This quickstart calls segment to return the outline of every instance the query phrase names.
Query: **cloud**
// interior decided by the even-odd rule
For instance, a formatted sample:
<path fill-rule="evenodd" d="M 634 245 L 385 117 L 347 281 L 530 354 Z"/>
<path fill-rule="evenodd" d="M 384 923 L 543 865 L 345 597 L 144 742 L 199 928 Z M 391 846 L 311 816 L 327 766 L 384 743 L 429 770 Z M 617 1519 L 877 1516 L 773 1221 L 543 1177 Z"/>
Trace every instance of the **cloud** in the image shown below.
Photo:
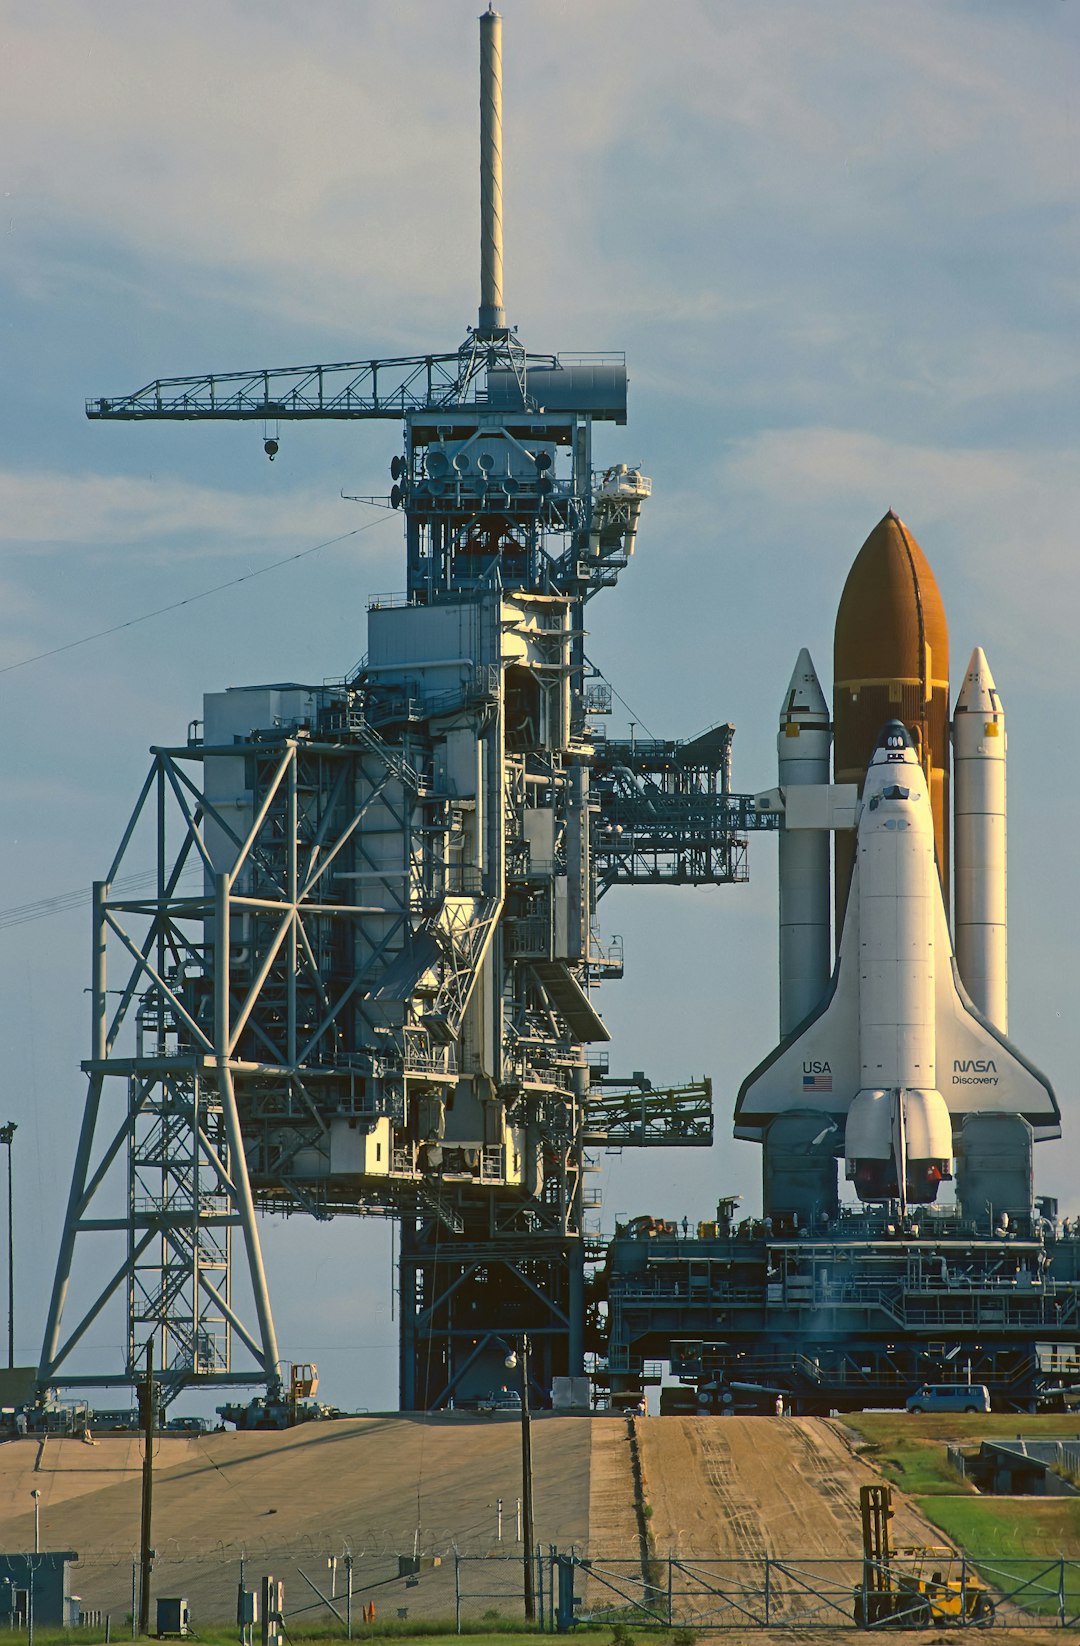
<path fill-rule="evenodd" d="M 767 507 L 771 535 L 797 541 L 798 523 L 856 509 L 865 519 L 867 532 L 888 507 L 895 507 L 925 548 L 940 580 L 961 588 L 972 619 L 990 625 L 1029 683 L 1059 680 L 1074 647 L 1075 610 L 1080 593 L 1073 524 L 1080 510 L 1080 480 L 1071 449 L 1025 451 L 1007 447 L 966 449 L 908 445 L 861 431 L 821 427 L 765 431 L 735 443 L 720 467 L 718 486 L 744 520 L 761 517 Z"/>
<path fill-rule="evenodd" d="M 60 471 L 0 470 L 0 553 L 29 546 L 75 545 L 123 549 L 135 544 L 167 550 L 170 560 L 247 553 L 254 544 L 305 548 L 384 518 L 314 487 L 259 496 L 167 479 L 157 480 L 110 474 L 70 474 Z"/>
<path fill-rule="evenodd" d="M 1054 468 L 1059 460 L 1051 454 L 1030 459 L 1015 453 L 978 450 L 950 451 L 931 446 L 906 448 L 867 432 L 820 427 L 765 431 L 735 445 L 728 469 L 730 477 L 754 490 L 773 489 L 784 499 L 795 492 L 802 507 L 830 498 L 849 497 L 872 500 L 908 483 L 917 470 L 923 507 L 935 516 L 968 509 L 990 497 L 997 503 L 1004 496 L 1012 495 L 1033 469 Z"/>
<path fill-rule="evenodd" d="M 204 663 L 220 669 L 219 653 L 231 655 L 236 666 L 259 667 L 241 659 L 284 629 L 296 648 L 314 627 L 352 663 L 361 643 L 340 630 L 358 623 L 358 607 L 347 601 L 298 625 L 294 606 L 282 602 L 281 583 L 263 573 L 291 574 L 294 591 L 331 588 L 335 565 L 348 565 L 353 576 L 365 564 L 385 583 L 385 557 L 400 541 L 401 515 L 348 502 L 317 485 L 252 494 L 174 480 L 29 469 L 0 471 L 0 561 L 8 573 L 0 582 L 0 671 L 4 674 L 96 638 L 93 668 L 97 691 L 105 693 L 107 679 L 117 701 L 128 696 L 124 673 L 149 644 L 185 647 L 189 670 L 205 648 Z M 179 656 L 155 654 L 154 670 L 162 689 L 168 668 L 183 668 Z M 144 637 L 138 625 L 153 615 L 156 643 Z M 229 632 L 229 614 L 247 614 L 241 632 Z M 132 629 L 122 639 L 109 637 L 119 628 Z M 12 671 L 5 687 L 24 680 Z"/>
<path fill-rule="evenodd" d="M 905 247 L 915 268 L 954 217 L 957 176 L 965 183 L 965 214 L 1000 222 L 1015 204 L 1074 202 L 1072 95 L 1047 95 L 1047 78 L 1064 89 L 1077 32 L 1066 8 L 1055 8 L 1060 43 L 1039 23 L 1014 16 L 908 0 L 900 29 L 890 8 L 783 0 L 766 10 L 696 0 L 673 13 L 646 0 L 594 0 L 587 6 L 523 0 L 506 17 L 508 296 L 515 313 L 544 311 L 572 268 L 581 292 L 628 287 L 631 310 L 650 269 L 675 290 L 688 253 L 714 242 L 723 265 L 733 250 L 755 264 L 782 217 L 810 256 L 861 238 L 866 259 Z M 399 326 L 451 311 L 469 319 L 476 290 L 476 26 L 473 6 L 309 4 L 300 14 L 283 5 L 201 0 L 177 11 L 112 0 L 55 0 L 46 8 L 24 2 L 10 7 L 0 138 L 9 157 L 8 240 L 28 282 L 38 253 L 53 254 L 52 280 L 64 266 L 56 242 L 81 237 L 67 252 L 71 280 L 87 259 L 124 266 L 148 304 L 155 300 L 154 264 L 163 259 L 227 300 L 291 310 L 363 333 L 362 307 L 386 306 L 378 322 Z M 896 191 L 918 192 L 922 210 L 896 214 Z M 772 269 L 784 285 L 801 271 L 781 252 Z"/>
<path fill-rule="evenodd" d="M 26 5 L 8 22 L 6 82 L 0 128 L 18 142 L 7 203 L 10 235 L 15 250 L 73 233 L 101 247 L 105 261 L 153 263 L 158 257 L 198 271 L 249 271 L 248 300 L 258 304 L 287 281 L 298 304 L 336 284 L 338 300 L 372 286 L 386 293 L 405 262 L 412 291 L 441 292 L 458 247 L 464 259 L 471 238 L 450 231 L 465 202 L 434 155 L 433 136 L 454 150 L 453 124 L 467 125 L 473 110 L 434 74 L 437 51 L 428 60 L 422 96 L 409 112 L 413 49 L 389 44 L 398 19 L 387 8 L 366 6 L 360 14 L 322 6 L 305 9 L 304 28 L 280 9 L 198 3 L 182 11 L 60 0 L 46 14 Z"/>

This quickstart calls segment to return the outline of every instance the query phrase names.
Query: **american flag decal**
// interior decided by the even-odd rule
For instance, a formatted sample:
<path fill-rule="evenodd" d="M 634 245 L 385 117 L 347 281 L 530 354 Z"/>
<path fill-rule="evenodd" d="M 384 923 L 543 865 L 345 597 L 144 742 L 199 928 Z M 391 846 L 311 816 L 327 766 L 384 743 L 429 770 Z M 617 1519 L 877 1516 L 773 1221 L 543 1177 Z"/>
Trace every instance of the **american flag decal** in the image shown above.
<path fill-rule="evenodd" d="M 833 1082 L 831 1073 L 826 1074 L 804 1074 L 802 1084 L 804 1092 L 833 1093 Z"/>

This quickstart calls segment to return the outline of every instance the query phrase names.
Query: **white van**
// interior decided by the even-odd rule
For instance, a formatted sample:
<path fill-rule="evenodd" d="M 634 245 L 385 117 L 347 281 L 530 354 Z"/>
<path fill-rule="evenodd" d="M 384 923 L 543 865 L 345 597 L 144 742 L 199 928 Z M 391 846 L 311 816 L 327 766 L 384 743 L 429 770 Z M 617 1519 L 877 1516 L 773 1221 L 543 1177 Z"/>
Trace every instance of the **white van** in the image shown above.
<path fill-rule="evenodd" d="M 937 1384 L 920 1386 L 906 1401 L 906 1410 L 913 1414 L 944 1412 L 986 1413 L 992 1409 L 988 1387 L 984 1385 Z"/>

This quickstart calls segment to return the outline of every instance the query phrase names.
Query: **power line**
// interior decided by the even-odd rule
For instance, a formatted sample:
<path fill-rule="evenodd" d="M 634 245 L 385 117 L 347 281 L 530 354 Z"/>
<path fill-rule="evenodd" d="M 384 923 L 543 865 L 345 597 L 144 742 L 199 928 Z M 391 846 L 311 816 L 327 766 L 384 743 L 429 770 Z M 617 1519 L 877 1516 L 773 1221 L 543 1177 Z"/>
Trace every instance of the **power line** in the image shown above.
<path fill-rule="evenodd" d="M 0 668 L 0 675 L 12 672 L 43 660 L 77 648 L 230 589 L 361 534 L 382 523 L 389 516 L 381 515 L 366 524 L 253 570 L 231 580 L 94 633 Z M 91 900 L 91 889 L 85 887 L 54 895 L 0 911 L 0 930 L 85 907 Z M 156 882 L 156 871 L 149 871 L 114 882 L 113 892 L 132 894 L 151 888 Z"/>
<path fill-rule="evenodd" d="M 383 523 L 390 515 L 380 515 L 380 517 L 340 535 L 268 564 L 223 583 L 116 624 L 102 630 L 55 647 L 0 668 L 0 676 L 18 670 L 136 626 L 151 619 L 177 610 L 235 587 L 287 565 L 294 563 L 365 532 Z"/>
<path fill-rule="evenodd" d="M 93 894 L 88 886 L 37 900 L 31 903 L 0 910 L 0 931 L 39 919 L 88 906 Z M 157 870 L 149 870 L 115 881 L 110 888 L 113 894 L 133 895 L 152 889 L 157 884 Z M 190 877 L 193 872 L 201 872 L 201 864 L 195 863 L 182 873 L 181 881 Z"/>
<path fill-rule="evenodd" d="M 607 684 L 613 695 L 627 711 L 632 723 L 639 726 L 651 739 L 656 736 L 651 730 L 624 699 L 608 678 L 592 659 L 586 658 L 586 661 L 595 672 L 596 676 Z"/>

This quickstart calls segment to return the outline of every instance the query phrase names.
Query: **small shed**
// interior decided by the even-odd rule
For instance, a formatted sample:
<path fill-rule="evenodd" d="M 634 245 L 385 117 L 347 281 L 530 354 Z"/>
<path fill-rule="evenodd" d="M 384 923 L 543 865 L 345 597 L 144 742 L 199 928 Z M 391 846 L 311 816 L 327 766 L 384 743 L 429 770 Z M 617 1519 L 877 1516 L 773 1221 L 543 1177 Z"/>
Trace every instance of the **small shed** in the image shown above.
<path fill-rule="evenodd" d="M 983 1441 L 978 1454 L 965 1458 L 964 1473 L 981 1491 L 1001 1495 L 1080 1496 L 1068 1476 L 1075 1476 L 1080 1458 L 1080 1450 L 1075 1442 L 1039 1438 L 1028 1440 L 1018 1435 L 1015 1440 L 996 1439 Z"/>
<path fill-rule="evenodd" d="M 46 1628 L 66 1628 L 71 1623 L 71 1570 L 79 1557 L 75 1551 L 43 1551 L 36 1553 L 0 1553 L 0 1628 L 26 1628 L 32 1611 L 35 1626 Z"/>

